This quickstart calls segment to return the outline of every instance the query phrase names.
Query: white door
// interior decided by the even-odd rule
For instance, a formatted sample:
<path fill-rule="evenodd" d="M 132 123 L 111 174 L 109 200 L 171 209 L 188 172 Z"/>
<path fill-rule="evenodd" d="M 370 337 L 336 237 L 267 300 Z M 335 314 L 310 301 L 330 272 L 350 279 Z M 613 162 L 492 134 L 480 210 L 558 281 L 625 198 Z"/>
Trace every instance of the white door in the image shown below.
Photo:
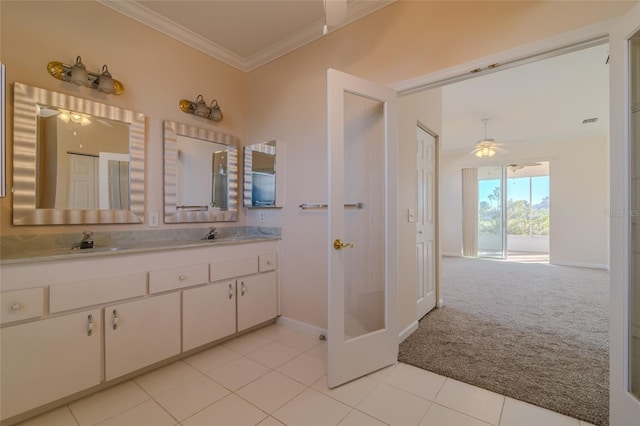
<path fill-rule="evenodd" d="M 636 200 L 640 197 L 640 186 L 631 184 L 630 154 L 633 136 L 637 144 L 638 133 L 631 131 L 640 127 L 640 117 L 637 112 L 640 108 L 640 53 L 638 45 L 640 38 L 640 4 L 636 4 L 615 26 L 610 34 L 610 152 L 611 176 L 610 207 L 612 214 L 610 218 L 610 412 L 610 425 L 625 425 L 638 424 L 640 417 L 640 391 L 637 387 L 640 380 L 640 330 L 633 326 L 634 316 L 639 323 L 640 297 L 634 297 L 630 271 L 637 261 L 632 259 L 631 248 L 639 243 L 631 239 L 631 221 L 637 218 L 639 208 L 630 204 L 632 190 Z M 640 283 L 635 281 L 636 295 Z"/>
<path fill-rule="evenodd" d="M 68 154 L 70 175 L 69 176 L 69 190 L 68 209 L 98 209 L 97 184 L 97 158 L 91 156 L 72 154 Z"/>
<path fill-rule="evenodd" d="M 416 238 L 417 273 L 417 319 L 421 318 L 436 306 L 436 290 L 435 231 L 435 175 L 436 137 L 418 125 L 417 131 L 417 199 Z"/>
<path fill-rule="evenodd" d="M 397 95 L 394 90 L 330 69 L 328 73 L 328 191 L 329 195 L 328 272 L 329 285 L 328 334 L 328 386 L 334 387 L 396 362 L 398 350 L 397 241 Z"/>

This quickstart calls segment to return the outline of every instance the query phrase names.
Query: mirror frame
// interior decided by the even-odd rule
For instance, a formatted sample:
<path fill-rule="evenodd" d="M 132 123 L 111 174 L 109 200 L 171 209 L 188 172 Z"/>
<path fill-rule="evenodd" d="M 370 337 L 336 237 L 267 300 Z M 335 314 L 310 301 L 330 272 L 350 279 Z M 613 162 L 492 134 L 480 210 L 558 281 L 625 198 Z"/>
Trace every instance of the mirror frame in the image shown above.
<path fill-rule="evenodd" d="M 14 82 L 14 89 L 13 191 L 13 225 L 56 225 L 79 224 L 113 224 L 144 223 L 145 209 L 144 185 L 145 147 L 145 115 L 140 113 L 73 96 Z M 36 177 L 38 117 L 38 104 L 75 111 L 129 124 L 130 186 L 130 210 L 44 209 L 36 208 Z"/>
<path fill-rule="evenodd" d="M 238 138 L 230 134 L 217 130 L 205 129 L 171 121 L 164 121 L 164 223 L 222 222 L 238 221 Z M 227 173 L 230 178 L 228 182 L 228 206 L 227 210 L 185 210 L 179 211 L 176 206 L 177 200 L 177 135 L 199 139 L 229 146 L 228 163 Z"/>

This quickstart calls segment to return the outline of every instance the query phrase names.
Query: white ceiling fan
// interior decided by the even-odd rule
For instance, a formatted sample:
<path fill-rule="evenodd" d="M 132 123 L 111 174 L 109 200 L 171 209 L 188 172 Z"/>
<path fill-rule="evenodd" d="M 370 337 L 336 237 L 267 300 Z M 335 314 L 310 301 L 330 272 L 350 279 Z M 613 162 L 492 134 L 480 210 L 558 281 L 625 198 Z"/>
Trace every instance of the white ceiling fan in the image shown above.
<path fill-rule="evenodd" d="M 528 162 L 530 163 L 523 163 L 511 164 L 507 165 L 507 168 L 513 173 L 526 167 L 533 167 L 542 165 L 542 163 L 532 162 Z"/>
<path fill-rule="evenodd" d="M 480 158 L 485 157 L 490 157 L 496 154 L 496 152 L 502 148 L 500 148 L 501 144 L 495 142 L 495 140 L 491 138 L 487 138 L 487 124 L 490 119 L 482 119 L 485 128 L 484 137 L 476 144 L 475 148 L 471 153 L 475 155 Z"/>

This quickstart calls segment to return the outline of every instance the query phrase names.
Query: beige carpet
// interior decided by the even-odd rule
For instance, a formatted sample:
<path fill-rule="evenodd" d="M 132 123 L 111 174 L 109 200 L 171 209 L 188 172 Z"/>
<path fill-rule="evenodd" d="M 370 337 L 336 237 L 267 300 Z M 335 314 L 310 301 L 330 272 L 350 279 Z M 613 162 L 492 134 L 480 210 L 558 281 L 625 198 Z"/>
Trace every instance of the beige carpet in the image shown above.
<path fill-rule="evenodd" d="M 599 425 L 608 425 L 608 273 L 602 270 L 565 267 L 533 263 L 523 264 L 499 261 L 444 257 L 442 264 L 442 285 L 444 306 L 431 312 L 421 320 L 418 330 L 401 344 L 399 360 L 443 375 Z"/>

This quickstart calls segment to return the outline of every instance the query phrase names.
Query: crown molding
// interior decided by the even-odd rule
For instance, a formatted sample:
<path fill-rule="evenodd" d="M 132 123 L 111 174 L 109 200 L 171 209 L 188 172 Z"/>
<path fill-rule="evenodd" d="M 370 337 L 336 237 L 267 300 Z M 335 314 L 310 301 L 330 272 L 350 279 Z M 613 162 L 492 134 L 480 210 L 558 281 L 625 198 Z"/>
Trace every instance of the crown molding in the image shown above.
<path fill-rule="evenodd" d="M 244 72 L 252 71 L 267 63 L 322 37 L 322 28 L 325 20 L 320 19 L 258 52 L 248 57 L 238 55 L 153 11 L 134 1 L 96 0 L 97 2 L 198 50 L 210 56 Z M 380 0 L 376 1 L 354 2 L 350 3 L 347 18 L 344 23 L 331 29 L 332 32 L 365 16 L 391 4 L 397 0 Z"/>
<path fill-rule="evenodd" d="M 134 1 L 95 0 L 99 3 L 135 20 L 196 49 L 208 55 L 240 70 L 246 72 L 245 59 L 240 56 L 180 25 L 149 9 Z"/>
<path fill-rule="evenodd" d="M 323 37 L 322 30 L 324 23 L 324 19 L 318 19 L 297 32 L 293 33 L 251 56 L 247 58 L 245 63 L 246 71 L 251 71 L 301 47 Z M 377 1 L 353 2 L 349 4 L 348 14 L 346 20 L 338 26 L 330 28 L 330 33 L 387 6 L 395 2 L 397 0 L 380 0 Z"/>

